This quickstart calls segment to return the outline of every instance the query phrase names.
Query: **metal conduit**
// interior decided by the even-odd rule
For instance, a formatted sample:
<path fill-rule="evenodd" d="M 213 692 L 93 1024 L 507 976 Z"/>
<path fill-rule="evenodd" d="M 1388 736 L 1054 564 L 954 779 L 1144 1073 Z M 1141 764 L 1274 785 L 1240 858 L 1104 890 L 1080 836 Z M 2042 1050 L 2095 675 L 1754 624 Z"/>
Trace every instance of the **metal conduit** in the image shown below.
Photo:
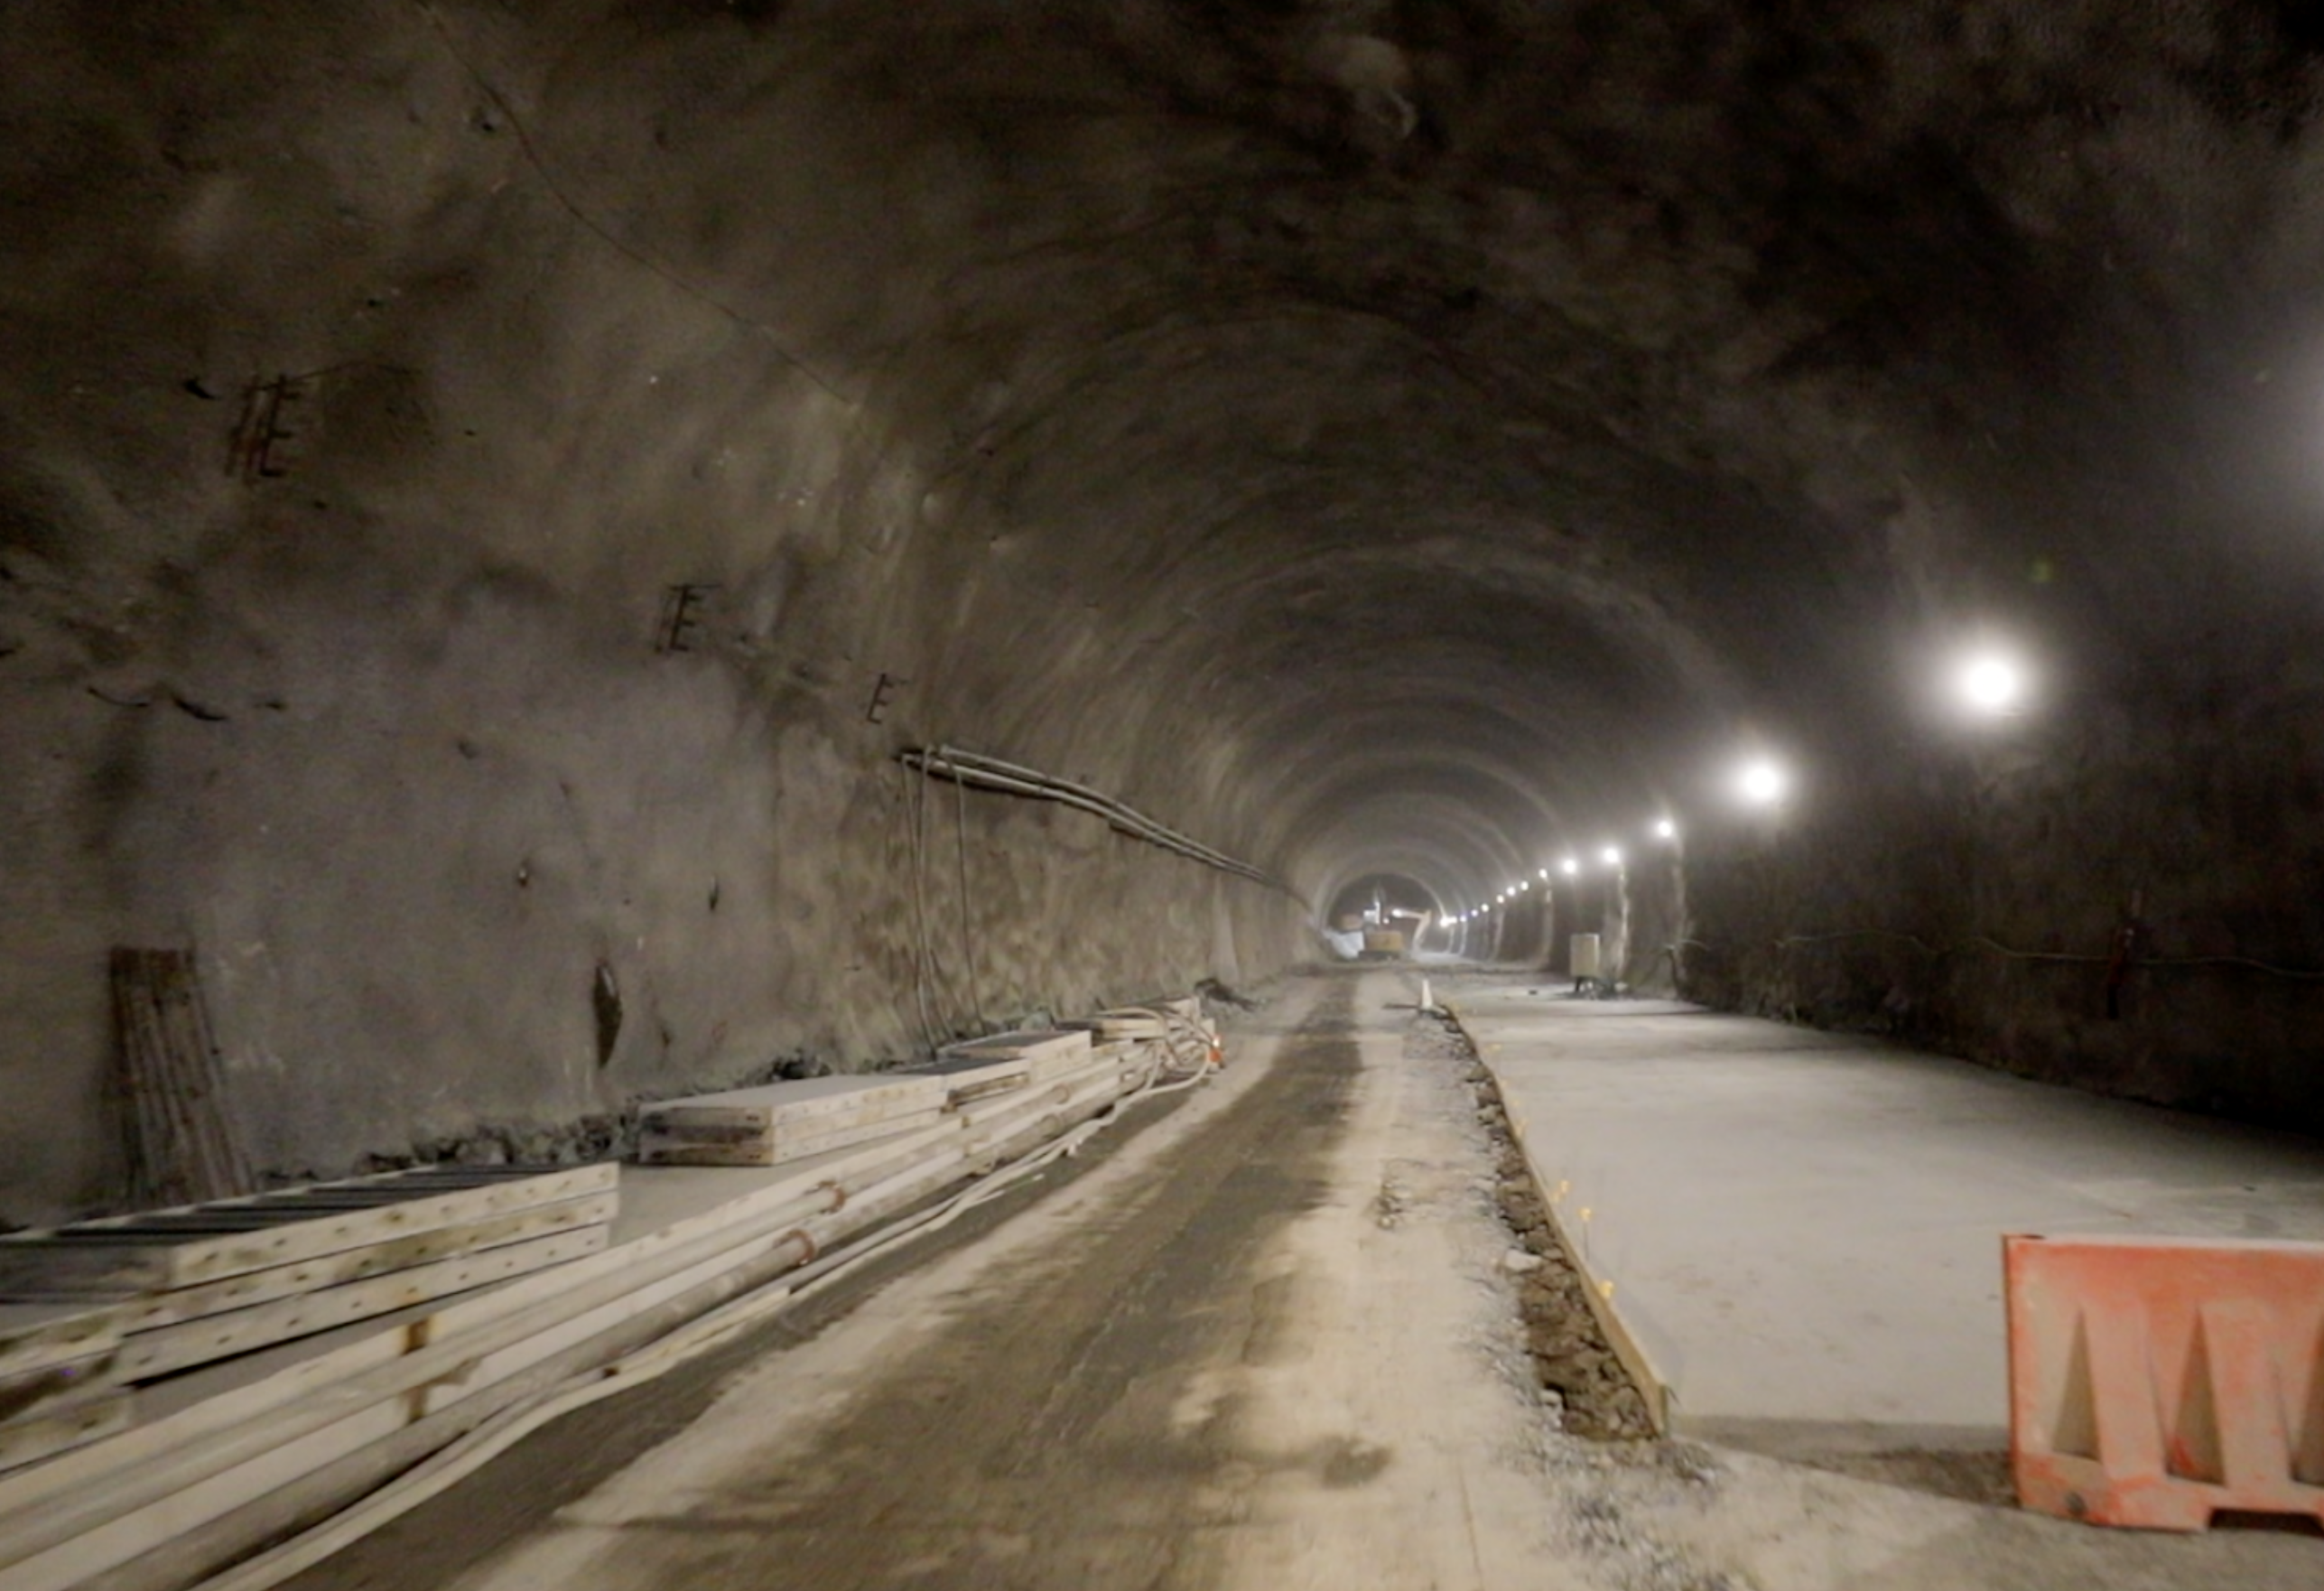
<path fill-rule="evenodd" d="M 1059 802 L 1103 818 L 1118 832 L 1231 874 L 1272 888 L 1304 902 L 1304 898 L 1282 880 L 1250 864 L 1213 850 L 1149 818 L 1116 799 L 1083 785 L 1009 762 L 945 747 L 907 749 L 898 754 L 898 760 L 929 777 L 947 778 L 962 786 Z"/>

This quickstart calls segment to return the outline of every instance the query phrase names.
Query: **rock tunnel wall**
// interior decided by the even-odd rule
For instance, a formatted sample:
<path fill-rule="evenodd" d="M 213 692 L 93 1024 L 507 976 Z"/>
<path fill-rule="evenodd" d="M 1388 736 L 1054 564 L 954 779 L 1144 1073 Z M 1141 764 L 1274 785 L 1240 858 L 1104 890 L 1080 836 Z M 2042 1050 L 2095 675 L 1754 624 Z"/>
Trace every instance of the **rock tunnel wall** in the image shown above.
<path fill-rule="evenodd" d="M 1706 834 L 1689 870 L 1688 991 L 1719 1004 L 1808 1023 L 1880 1032 L 2050 1081 L 2309 1132 L 2324 1129 L 2324 904 L 2306 884 L 2324 865 L 2324 790 L 2310 772 L 2324 755 L 2324 695 L 2280 672 L 2193 696 L 2159 681 L 2136 711 L 2080 702 L 1990 744 L 1933 760 L 1899 761 L 1845 789 L 1819 793 L 1813 820 Z"/>
<path fill-rule="evenodd" d="M 613 172 L 577 145 L 597 116 L 655 126 L 690 114 L 665 83 L 572 65 L 567 91 L 526 52 L 506 93 L 545 101 L 528 133 L 422 6 L 138 8 L 115 21 L 68 6 L 13 13 L 10 55 L 45 70 L 10 78 L 5 459 L 0 465 L 0 807 L 10 851 L 0 879 L 0 1215 L 34 1221 L 119 1197 L 107 946 L 195 945 L 238 1129 L 261 1168 L 328 1173 L 490 1125 L 558 1130 L 643 1095 L 763 1075 L 785 1060 L 851 1068 L 1018 1019 L 1270 971 L 1306 948 L 1303 909 L 1287 897 L 1127 839 L 1087 814 L 926 782 L 894 762 L 899 748 L 949 740 L 1084 778 L 1230 850 L 1251 827 L 1168 702 L 1123 698 L 1118 652 L 1189 622 L 979 576 L 989 534 L 944 529 L 979 564 L 932 544 L 963 441 L 940 357 L 886 369 L 883 318 L 916 313 L 896 239 L 813 245 L 900 198 L 826 171 L 696 173 L 734 195 L 696 207 L 660 172 Z M 670 267 L 576 216 L 526 151 L 552 140 L 625 229 L 685 262 Z M 829 391 L 727 294 L 782 304 L 851 393 Z"/>
<path fill-rule="evenodd" d="M 1663 976 L 1674 944 L 1702 997 L 1808 1020 L 1874 1027 L 2062 1081 L 2313 1125 L 2319 1107 L 2313 983 L 2270 973 L 2316 967 L 2324 389 L 2324 39 L 2299 9 L 2237 0 L 2130 9 L 2102 0 L 1673 1 L 715 3 L 711 0 L 22 0 L 0 15 L 0 1217 L 34 1221 L 116 1197 L 106 948 L 194 944 L 243 1131 L 267 1168 L 330 1171 L 497 1124 L 535 1134 L 794 1060 L 857 1066 L 1033 1011 L 1273 972 L 1313 952 L 1307 905 L 1391 873 L 1459 912 L 1566 853 L 1633 847 L 1631 975 Z M 1136 844 L 1090 816 L 907 778 L 897 751 L 945 741 L 1085 782 L 1288 882 L 1304 900 Z M 1986 628 L 2030 647 L 2045 684 L 2022 720 L 1970 733 L 1919 700 L 1934 659 Z M 1789 758 L 1800 789 L 1771 830 L 1728 815 L 1724 769 L 1752 749 Z M 1663 813 L 1685 832 L 1685 906 L 1642 827 Z M 2141 953 L 2107 999 L 2112 933 L 2138 891 Z"/>

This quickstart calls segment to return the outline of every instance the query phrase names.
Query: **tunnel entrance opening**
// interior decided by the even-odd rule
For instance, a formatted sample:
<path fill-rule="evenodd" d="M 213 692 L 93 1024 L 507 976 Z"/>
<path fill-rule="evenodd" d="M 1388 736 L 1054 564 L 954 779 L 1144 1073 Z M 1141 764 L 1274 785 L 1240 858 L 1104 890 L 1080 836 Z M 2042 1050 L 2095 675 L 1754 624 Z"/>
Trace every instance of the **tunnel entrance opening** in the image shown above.
<path fill-rule="evenodd" d="M 1323 923 L 1324 934 L 1334 954 L 1344 960 L 1401 960 L 1420 950 L 1422 937 L 1444 920 L 1444 909 L 1435 892 L 1408 875 L 1375 871 L 1347 884 L 1333 896 Z"/>

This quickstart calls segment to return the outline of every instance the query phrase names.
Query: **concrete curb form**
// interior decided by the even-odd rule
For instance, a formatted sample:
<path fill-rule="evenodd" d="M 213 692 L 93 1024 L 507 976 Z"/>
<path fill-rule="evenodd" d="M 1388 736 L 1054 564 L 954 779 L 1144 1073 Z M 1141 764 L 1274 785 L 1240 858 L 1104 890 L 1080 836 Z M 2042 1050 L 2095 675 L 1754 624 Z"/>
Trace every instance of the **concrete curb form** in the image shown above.
<path fill-rule="evenodd" d="M 1654 1435 L 1666 1437 L 1670 1432 L 1671 1391 L 1618 1310 L 1615 1283 L 1594 1273 L 1585 1260 L 1583 1248 L 1566 1224 L 1559 1183 L 1547 1176 L 1529 1140 L 1525 1120 L 1482 1041 L 1469 1029 L 1453 1001 L 1440 999 L 1437 1008 L 1469 1044 L 1479 1063 L 1492 1075 L 1500 1093 L 1511 1133 L 1548 1217 L 1551 1230 L 1566 1259 L 1585 1282 L 1585 1292 L 1594 1317 L 1643 1399 Z"/>

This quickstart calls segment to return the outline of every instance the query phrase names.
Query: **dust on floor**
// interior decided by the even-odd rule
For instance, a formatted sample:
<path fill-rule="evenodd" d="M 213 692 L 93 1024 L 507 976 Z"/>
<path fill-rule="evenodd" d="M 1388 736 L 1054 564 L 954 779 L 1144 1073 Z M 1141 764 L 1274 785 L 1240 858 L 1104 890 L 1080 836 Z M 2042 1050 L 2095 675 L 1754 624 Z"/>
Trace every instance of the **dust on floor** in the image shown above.
<path fill-rule="evenodd" d="M 1544 1386 L 1544 1357 L 1592 1367 L 1544 1330 L 1505 1210 L 1501 1157 L 1462 1055 L 1411 1009 L 1417 987 L 1397 972 L 1299 979 L 1235 1028 L 1227 1074 L 1083 1175 L 986 1233 L 897 1277 L 807 1341 L 770 1339 L 672 1434 L 541 1518 L 454 1564 L 441 1544 L 493 1505 L 494 1472 L 301 1581 L 302 1591 L 455 1586 L 463 1590 L 898 1586 L 1267 1591 L 1483 1587 L 1572 1591 L 1966 1591 L 1994 1587 L 2302 1587 L 2324 1584 L 2324 1542 L 2260 1534 L 2171 1539 L 2111 1533 L 1685 1442 L 1588 1440 L 1564 1428 L 1585 1400 Z M 544 1431 L 522 1462 L 535 1474 L 591 1463 L 587 1428 Z M 421 1539 L 437 1547 L 423 1578 L 396 1568 Z"/>

